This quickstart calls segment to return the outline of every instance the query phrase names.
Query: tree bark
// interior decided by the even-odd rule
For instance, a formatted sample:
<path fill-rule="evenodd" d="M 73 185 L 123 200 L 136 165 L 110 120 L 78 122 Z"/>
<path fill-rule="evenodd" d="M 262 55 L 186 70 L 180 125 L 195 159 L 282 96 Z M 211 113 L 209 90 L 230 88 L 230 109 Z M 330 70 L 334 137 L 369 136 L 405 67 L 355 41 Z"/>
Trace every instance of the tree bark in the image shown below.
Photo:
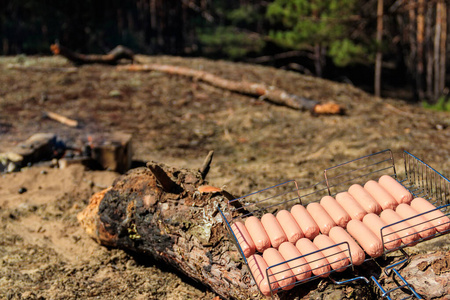
<path fill-rule="evenodd" d="M 374 89 L 374 93 L 376 97 L 380 97 L 381 93 L 381 81 L 382 59 L 382 48 L 383 24 L 383 0 L 378 0 L 377 9 L 377 30 L 376 37 L 377 45 L 377 49 L 375 65 L 375 76 Z"/>
<path fill-rule="evenodd" d="M 412 81 L 414 88 L 414 99 L 419 100 L 417 83 L 414 77 L 417 71 L 417 66 L 415 62 L 417 58 L 416 25 L 417 24 L 416 17 L 416 10 L 415 12 L 416 4 L 416 0 L 412 0 L 408 3 L 412 6 L 408 10 L 409 21 L 408 30 L 408 37 L 407 37 L 410 47 L 409 55 L 408 60 L 408 66 L 411 73 Z"/>
<path fill-rule="evenodd" d="M 448 31 L 447 33 L 448 28 L 447 23 L 447 5 L 445 1 L 442 1 L 442 9 L 441 11 L 442 15 L 441 20 L 442 24 L 441 28 L 440 47 L 440 71 L 439 80 L 440 78 L 439 85 L 439 92 L 442 93 L 445 87 L 446 77 L 446 61 L 447 37 Z"/>
<path fill-rule="evenodd" d="M 432 99 L 433 95 L 433 47 L 432 36 L 433 12 L 432 5 L 428 3 L 426 14 L 425 42 L 426 56 L 425 54 L 426 60 L 425 58 L 426 64 L 426 96 L 427 100 Z"/>
<path fill-rule="evenodd" d="M 439 91 L 440 83 L 440 77 L 441 73 L 440 62 L 440 44 L 441 40 L 442 22 L 442 11 L 443 1 L 438 1 L 436 7 L 436 24 L 435 28 L 434 49 L 434 86 L 433 101 L 436 102 L 439 96 L 440 90 Z"/>
<path fill-rule="evenodd" d="M 224 210 L 227 202 L 221 193 L 196 193 L 197 187 L 205 183 L 199 171 L 172 168 L 162 164 L 150 163 L 151 168 L 139 168 L 131 170 L 115 181 L 111 187 L 92 196 L 89 206 L 78 215 L 79 221 L 89 235 L 103 245 L 125 249 L 151 256 L 174 267 L 191 278 L 202 283 L 224 298 L 247 299 L 256 295 L 256 299 L 261 298 L 255 285 L 250 285 L 250 278 L 248 273 L 242 278 L 246 269 L 235 246 L 231 243 L 218 210 L 218 205 Z"/>
<path fill-rule="evenodd" d="M 205 82 L 217 87 L 244 94 L 256 96 L 273 103 L 300 110 L 308 110 L 315 114 L 341 114 L 345 110 L 337 104 L 331 102 L 325 103 L 291 94 L 272 86 L 267 86 L 263 84 L 240 81 L 234 81 L 225 79 L 204 71 L 197 70 L 169 65 L 150 64 L 144 65 L 133 65 L 119 66 L 118 70 L 137 71 L 156 71 L 176 75 L 191 77 Z"/>
<path fill-rule="evenodd" d="M 416 83 L 419 99 L 423 99 L 424 97 L 423 83 L 424 69 L 423 57 L 424 41 L 424 35 L 425 21 L 424 17 L 425 9 L 425 4 L 424 0 L 418 0 L 417 21 L 417 29 L 416 33 L 417 35 L 416 39 L 417 43 L 417 68 L 415 78 L 416 76 Z"/>

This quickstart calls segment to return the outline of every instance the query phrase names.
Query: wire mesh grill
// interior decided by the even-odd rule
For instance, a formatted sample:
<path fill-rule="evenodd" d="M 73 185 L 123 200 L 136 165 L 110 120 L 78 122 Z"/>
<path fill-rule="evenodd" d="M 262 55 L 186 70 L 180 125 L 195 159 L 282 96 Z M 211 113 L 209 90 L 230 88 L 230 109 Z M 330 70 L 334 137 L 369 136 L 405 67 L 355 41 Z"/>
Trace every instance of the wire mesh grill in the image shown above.
<path fill-rule="evenodd" d="M 410 191 L 414 198 L 422 197 L 435 206 L 435 209 L 389 224 L 381 228 L 381 238 L 385 255 L 391 252 L 399 250 L 406 255 L 403 248 L 449 233 L 450 229 L 442 230 L 437 230 L 437 225 L 430 235 L 425 235 L 426 229 L 416 232 L 421 237 L 410 243 L 403 243 L 398 247 L 386 247 L 387 242 L 392 243 L 391 235 L 401 233 L 392 229 L 399 224 L 404 225 L 402 231 L 424 224 L 416 220 L 425 216 L 429 218 L 428 222 L 437 221 L 440 217 L 430 217 L 438 210 L 446 216 L 450 216 L 450 180 L 410 153 L 403 151 L 403 165 L 396 165 L 392 151 L 388 149 L 343 163 L 324 170 L 324 180 L 313 185 L 301 188 L 296 181 L 292 180 L 228 201 L 227 210 L 223 211 L 219 209 L 225 224 L 246 264 L 249 264 L 239 243 L 239 239 L 231 229 L 231 225 L 238 221 L 243 221 L 250 216 L 262 217 L 266 213 L 274 214 L 281 210 L 288 210 L 295 205 L 306 205 L 312 202 L 319 202 L 321 198 L 327 195 L 333 196 L 348 189 L 351 185 L 357 183 L 362 185 L 369 180 L 375 180 L 384 175 L 388 175 L 394 178 Z M 348 262 L 343 268 L 353 268 L 353 264 L 349 243 L 340 243 L 268 267 L 264 272 L 271 287 L 271 295 L 281 290 L 313 280 L 320 277 L 327 277 L 330 273 L 338 271 L 331 268 L 326 273 L 314 272 L 306 279 L 291 281 L 287 284 L 281 285 L 280 274 L 287 270 L 302 266 L 299 264 L 292 266 L 292 262 L 313 255 L 317 252 L 323 252 L 329 248 L 338 246 Z M 287 263 L 291 263 L 289 267 L 280 270 L 280 266 Z M 359 276 L 344 282 L 362 279 Z M 272 289 L 272 283 L 277 283 L 278 288 Z M 448 224 L 444 223 L 439 226 L 449 228 Z M 411 287 L 407 285 L 411 290 L 413 295 L 417 295 Z M 376 279 L 372 278 L 378 286 L 380 286 Z M 335 253 L 324 257 L 331 258 Z M 373 259 L 366 255 L 366 260 Z M 390 299 L 387 291 L 385 296 Z M 362 278 L 367 282 L 369 282 L 366 278 Z M 408 237 L 404 235 L 400 238 Z M 394 272 L 399 272 L 394 268 Z"/>

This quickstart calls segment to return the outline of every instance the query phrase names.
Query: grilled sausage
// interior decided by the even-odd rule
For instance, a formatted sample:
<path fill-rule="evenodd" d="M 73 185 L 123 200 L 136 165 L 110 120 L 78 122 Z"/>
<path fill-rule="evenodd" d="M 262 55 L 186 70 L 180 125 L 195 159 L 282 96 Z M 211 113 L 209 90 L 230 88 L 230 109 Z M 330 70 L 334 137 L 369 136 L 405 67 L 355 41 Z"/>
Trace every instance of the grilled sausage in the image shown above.
<path fill-rule="evenodd" d="M 412 194 L 400 183 L 395 179 L 392 177 L 388 175 L 384 175 L 379 178 L 378 182 L 397 202 L 399 204 L 403 203 L 410 204 L 413 198 Z"/>
<path fill-rule="evenodd" d="M 284 242 L 279 247 L 279 251 L 289 266 L 299 282 L 307 279 L 311 277 L 311 269 L 309 265 L 305 259 L 300 252 L 293 243 L 289 242 Z"/>
<path fill-rule="evenodd" d="M 289 266 L 285 261 L 283 257 L 279 252 L 279 251 L 274 248 L 268 248 L 263 252 L 263 257 L 266 262 L 270 268 L 275 277 L 279 286 L 284 290 L 288 290 L 294 287 L 295 277 Z"/>
<path fill-rule="evenodd" d="M 364 187 L 369 193 L 379 204 L 383 210 L 386 209 L 394 209 L 396 208 L 398 204 L 396 200 L 377 182 L 373 180 L 369 180 L 364 186 Z"/>
<path fill-rule="evenodd" d="M 322 253 L 330 264 L 332 269 L 338 272 L 344 271 L 349 264 L 348 253 L 343 252 L 341 248 L 327 235 L 320 234 L 314 239 L 313 243 L 320 249 Z"/>
<path fill-rule="evenodd" d="M 316 245 L 310 240 L 306 238 L 303 238 L 297 241 L 296 246 L 300 252 L 301 252 L 305 259 L 308 263 L 314 275 L 322 277 L 328 277 L 331 270 L 330 265 L 322 253 Z"/>
<path fill-rule="evenodd" d="M 336 244 L 345 242 L 348 243 L 352 260 L 353 265 L 360 265 L 364 262 L 365 258 L 365 253 L 362 249 L 350 235 L 350 234 L 341 227 L 335 227 L 330 230 L 329 236 Z M 344 248 L 344 246 L 340 247 Z"/>
<path fill-rule="evenodd" d="M 336 195 L 336 200 L 344 209 L 350 216 L 353 219 L 362 220 L 363 218 L 367 213 L 359 203 L 347 192 L 341 192 Z"/>
<path fill-rule="evenodd" d="M 378 215 L 381 211 L 382 209 L 381 207 L 375 199 L 371 196 L 369 192 L 360 185 L 358 184 L 353 184 L 348 190 L 348 191 L 352 196 L 363 208 L 367 213 L 374 213 Z"/>
<path fill-rule="evenodd" d="M 336 226 L 336 224 L 330 216 L 325 210 L 319 203 L 311 203 L 307 205 L 307 210 L 314 220 L 319 227 L 321 233 L 327 235 L 332 227 Z"/>
<path fill-rule="evenodd" d="M 330 196 L 325 196 L 321 199 L 320 204 L 330 216 L 337 225 L 342 227 L 345 228 L 347 224 L 351 219 L 350 215 L 346 212 L 342 206 L 332 197 Z"/>
<path fill-rule="evenodd" d="M 405 220 L 393 210 L 388 209 L 381 212 L 380 217 L 385 223 L 389 225 L 392 229 L 402 240 L 403 244 L 411 246 L 416 244 L 416 240 L 420 238 L 416 231 L 409 222 Z"/>
<path fill-rule="evenodd" d="M 364 216 L 363 223 L 383 242 L 385 249 L 391 250 L 400 247 L 402 242 L 400 237 L 393 231 L 392 227 L 384 227 L 388 225 L 376 214 L 371 213 Z"/>
<path fill-rule="evenodd" d="M 269 237 L 272 247 L 277 248 L 278 248 L 280 244 L 286 241 L 287 241 L 287 237 L 281 226 L 274 215 L 270 213 L 267 213 L 262 216 L 261 221 L 262 224 L 266 232 Z"/>
<path fill-rule="evenodd" d="M 294 205 L 291 209 L 291 213 L 300 227 L 303 232 L 305 237 L 312 240 L 316 236 L 318 235 L 320 230 L 319 227 L 311 216 L 303 205 L 297 204 L 298 205 Z"/>
<path fill-rule="evenodd" d="M 255 254 L 250 256 L 247 260 L 248 265 L 252 273 L 253 277 L 261 292 L 263 294 L 266 296 L 271 296 L 271 289 L 273 294 L 276 294 L 279 288 L 279 287 L 272 273 L 271 269 L 267 270 L 268 266 L 266 262 L 263 257 L 257 254 Z M 270 278 L 267 278 L 266 269 L 268 273 Z M 270 285 L 268 284 L 270 279 Z"/>
<path fill-rule="evenodd" d="M 358 220 L 351 220 L 347 225 L 347 230 L 353 238 L 357 241 L 367 254 L 373 257 L 380 257 L 383 253 L 383 246 L 381 240 L 362 222 Z"/>
<path fill-rule="evenodd" d="M 294 243 L 299 239 L 305 236 L 304 235 L 304 234 L 300 227 L 295 220 L 295 219 L 289 211 L 285 210 L 281 210 L 277 213 L 276 217 L 286 235 L 289 242 Z"/>
<path fill-rule="evenodd" d="M 415 198 L 411 203 L 411 207 L 415 209 L 418 213 L 425 213 L 423 216 L 430 222 L 433 224 L 438 232 L 443 232 L 450 229 L 450 218 L 443 213 L 439 210 L 430 202 L 423 198 Z"/>
<path fill-rule="evenodd" d="M 244 224 L 245 223 L 239 222 L 241 221 L 237 221 L 231 225 L 231 228 L 236 238 L 245 257 L 249 257 L 251 255 L 255 253 L 256 248 L 254 243 Z"/>
<path fill-rule="evenodd" d="M 258 218 L 254 216 L 251 216 L 247 218 L 245 222 L 245 226 L 253 241 L 255 245 L 257 251 L 262 252 L 271 246 L 270 239 L 265 230 L 262 224 Z"/>
<path fill-rule="evenodd" d="M 425 238 L 429 237 L 434 234 L 436 231 L 433 225 L 429 222 L 427 220 L 423 215 L 421 215 L 409 205 L 405 204 L 401 204 L 397 207 L 396 211 L 403 219 L 410 218 L 408 221 L 414 228 L 419 234 L 421 238 Z"/>

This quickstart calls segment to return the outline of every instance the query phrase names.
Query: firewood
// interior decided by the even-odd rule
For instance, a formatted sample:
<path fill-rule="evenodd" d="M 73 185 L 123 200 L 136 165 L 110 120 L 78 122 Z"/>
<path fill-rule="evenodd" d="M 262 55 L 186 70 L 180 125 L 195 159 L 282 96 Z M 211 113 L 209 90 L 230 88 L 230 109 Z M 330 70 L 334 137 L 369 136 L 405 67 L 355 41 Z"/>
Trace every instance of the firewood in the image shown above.
<path fill-rule="evenodd" d="M 117 179 L 110 188 L 92 196 L 90 203 L 78 216 L 79 221 L 89 235 L 103 245 L 125 249 L 149 255 L 174 267 L 193 279 L 202 283 L 225 299 L 255 299 L 262 298 L 255 285 L 250 284 L 251 278 L 236 248 L 231 242 L 217 207 L 225 208 L 227 202 L 220 190 L 199 192 L 197 188 L 205 184 L 201 171 L 174 168 L 154 162 L 145 167 L 133 169 Z"/>
<path fill-rule="evenodd" d="M 51 119 L 61 123 L 70 127 L 77 127 L 78 125 L 78 121 L 71 119 L 59 114 L 53 112 L 47 111 L 48 112 L 43 112 L 43 116 Z"/>
<path fill-rule="evenodd" d="M 264 100 L 280 105 L 299 110 L 308 110 L 315 114 L 340 114 L 344 112 L 343 108 L 337 104 L 332 102 L 324 103 L 314 100 L 288 93 L 281 89 L 275 87 L 262 84 L 242 81 L 234 81 L 226 79 L 204 71 L 177 66 L 156 64 L 147 64 L 143 65 L 130 65 L 118 66 L 118 70 L 135 71 L 156 71 L 174 75 L 179 75 L 194 78 L 220 88 L 240 93 L 259 97 Z"/>

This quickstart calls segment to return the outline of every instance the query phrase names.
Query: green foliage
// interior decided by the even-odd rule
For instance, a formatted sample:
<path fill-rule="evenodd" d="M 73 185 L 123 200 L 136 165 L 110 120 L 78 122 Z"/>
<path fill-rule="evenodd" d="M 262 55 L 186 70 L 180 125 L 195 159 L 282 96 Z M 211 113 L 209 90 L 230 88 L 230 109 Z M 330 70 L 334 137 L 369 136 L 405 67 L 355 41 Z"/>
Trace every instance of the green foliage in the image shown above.
<path fill-rule="evenodd" d="M 443 96 L 439 98 L 436 103 L 432 104 L 429 103 L 425 101 L 422 102 L 422 106 L 427 109 L 438 111 L 450 112 L 450 98 L 445 96 Z"/>
<path fill-rule="evenodd" d="M 198 33 L 198 37 L 204 48 L 205 53 L 210 55 L 219 54 L 223 54 L 230 57 L 232 59 L 238 59 L 243 57 L 252 52 L 258 52 L 264 47 L 265 43 L 258 35 L 253 35 L 244 32 L 240 32 L 234 27 L 219 26 L 219 27 L 203 30 Z"/>
<path fill-rule="evenodd" d="M 351 29 L 350 17 L 356 12 L 358 0 L 318 0 L 314 1 L 306 0 L 275 0 L 268 7 L 266 16 L 277 29 L 270 32 L 271 38 L 281 45 L 287 47 L 299 49 L 310 47 L 317 44 L 328 48 L 328 53 L 337 65 L 344 66 L 354 61 L 353 58 L 363 55 L 367 50 L 362 46 L 355 43 L 347 38 Z"/>
<path fill-rule="evenodd" d="M 331 43 L 328 53 L 332 58 L 335 65 L 339 67 L 343 67 L 352 63 L 358 60 L 362 60 L 366 55 L 367 49 L 361 45 L 356 44 L 352 41 L 348 39 L 343 39 L 341 40 L 337 40 Z"/>
<path fill-rule="evenodd" d="M 246 5 L 244 5 L 227 13 L 227 18 L 231 21 L 232 25 L 241 27 L 246 26 L 250 26 L 258 21 L 261 17 L 254 6 Z"/>

